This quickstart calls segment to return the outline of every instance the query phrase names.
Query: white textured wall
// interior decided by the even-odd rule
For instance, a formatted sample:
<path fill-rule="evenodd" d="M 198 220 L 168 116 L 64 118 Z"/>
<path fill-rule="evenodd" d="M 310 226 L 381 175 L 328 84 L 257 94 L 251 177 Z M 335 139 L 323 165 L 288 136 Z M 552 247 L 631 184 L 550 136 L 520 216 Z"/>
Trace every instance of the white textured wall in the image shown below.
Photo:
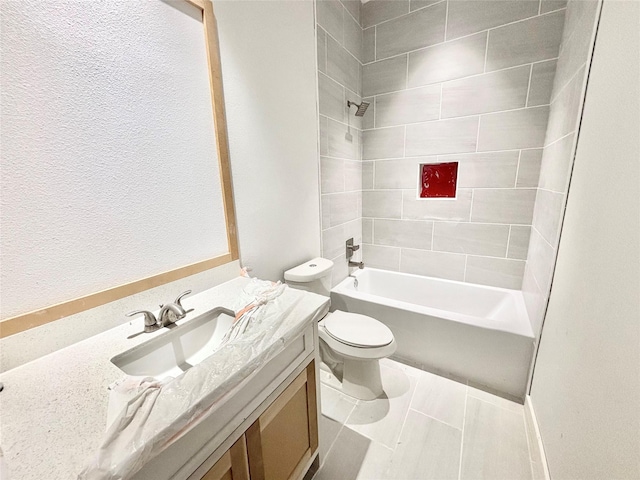
<path fill-rule="evenodd" d="M 297 1 L 222 1 L 214 1 L 214 10 L 218 21 L 232 170 L 237 215 L 241 259 L 244 266 L 251 266 L 253 275 L 274 280 L 282 278 L 284 270 L 301 263 L 320 254 L 319 190 L 318 183 L 317 96 L 313 4 L 311 0 Z"/>
<path fill-rule="evenodd" d="M 531 395 L 539 424 L 551 476 L 554 480 L 575 479 L 607 479 L 628 480 L 640 478 L 640 165 L 640 39 L 638 35 L 640 8 L 638 2 L 605 0 L 597 36 L 562 234 L 550 298 L 533 379 Z"/>
<path fill-rule="evenodd" d="M 0 10 L 2 51 L 1 66 L 2 145 L 1 180 L 1 246 L 2 318 L 12 316 L 225 253 L 227 246 L 218 174 L 203 29 L 193 6 L 180 11 L 164 2 L 80 2 L 33 1 L 3 2 Z"/>

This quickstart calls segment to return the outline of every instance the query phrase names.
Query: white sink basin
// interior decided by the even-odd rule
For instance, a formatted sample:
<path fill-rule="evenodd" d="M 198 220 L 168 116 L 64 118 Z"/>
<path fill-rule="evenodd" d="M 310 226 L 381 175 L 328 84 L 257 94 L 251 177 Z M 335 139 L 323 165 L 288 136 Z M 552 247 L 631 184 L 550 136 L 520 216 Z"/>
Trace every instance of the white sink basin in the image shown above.
<path fill-rule="evenodd" d="M 163 379 L 169 376 L 176 377 L 201 362 L 212 354 L 217 348 L 234 321 L 234 312 L 219 306 L 179 326 L 174 326 L 158 336 L 112 358 L 111 362 L 128 375 L 143 376 L 151 376 L 159 379 Z"/>

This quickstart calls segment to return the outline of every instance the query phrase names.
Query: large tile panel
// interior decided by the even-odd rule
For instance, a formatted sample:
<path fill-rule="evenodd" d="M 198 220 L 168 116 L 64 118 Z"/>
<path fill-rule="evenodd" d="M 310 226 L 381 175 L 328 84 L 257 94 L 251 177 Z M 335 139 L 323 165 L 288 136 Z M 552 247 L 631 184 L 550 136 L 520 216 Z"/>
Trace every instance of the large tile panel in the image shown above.
<path fill-rule="evenodd" d="M 411 408 L 431 417 L 461 430 L 463 426 L 465 404 L 467 387 L 466 384 L 461 383 L 436 375 L 426 372 L 422 372 L 419 378 L 411 405 Z"/>
<path fill-rule="evenodd" d="M 552 59 L 558 56 L 564 20 L 564 10 L 500 27 L 490 31 L 489 35 L 486 65 L 486 70 L 490 71 L 538 61 Z"/>
<path fill-rule="evenodd" d="M 361 10 L 361 19 L 362 27 L 366 28 L 402 15 L 409 13 L 409 0 L 372 0 L 363 4 Z"/>
<path fill-rule="evenodd" d="M 415 158 L 384 160 L 379 160 L 375 162 L 375 179 L 374 188 L 379 189 L 413 189 L 417 190 L 419 183 L 419 167 L 420 163 L 435 163 L 438 157 L 416 157 Z"/>
<path fill-rule="evenodd" d="M 539 187 L 545 189 L 558 192 L 566 192 L 568 187 L 570 171 L 573 159 L 572 152 L 574 138 L 574 134 L 570 134 L 545 147 L 543 152 L 542 163 L 539 182 Z"/>
<path fill-rule="evenodd" d="M 431 242 L 433 230 L 433 222 L 401 220 L 374 219 L 374 244 L 420 249 L 431 249 Z"/>
<path fill-rule="evenodd" d="M 567 3 L 566 18 L 563 34 L 563 40 L 565 44 L 568 40 L 583 23 L 589 19 L 593 20 L 597 14 L 597 10 L 600 0 L 573 0 Z"/>
<path fill-rule="evenodd" d="M 417 190 L 403 190 L 403 197 L 402 214 L 404 219 L 421 220 L 464 221 L 469 221 L 470 216 L 472 191 L 467 189 L 458 189 L 456 199 L 417 199 Z"/>
<path fill-rule="evenodd" d="M 445 27 L 446 3 L 442 2 L 432 6 L 381 24 L 376 27 L 376 57 L 380 59 L 408 52 L 444 41 Z"/>
<path fill-rule="evenodd" d="M 363 83 L 362 88 L 363 92 L 363 96 L 368 96 L 401 90 L 406 87 L 407 71 L 407 56 L 405 55 L 383 60 L 368 64 L 363 67 Z"/>
<path fill-rule="evenodd" d="M 471 77 L 443 84 L 442 89 L 442 118 L 453 117 L 514 109 L 524 107 L 526 103 L 530 72 L 530 66 L 522 66 L 505 70 Z"/>
<path fill-rule="evenodd" d="M 375 162 L 371 162 L 365 161 L 367 162 L 362 162 L 362 188 L 366 190 L 374 188 L 374 168 Z"/>
<path fill-rule="evenodd" d="M 362 190 L 362 176 L 363 166 L 361 161 L 355 161 L 345 160 L 345 191 L 357 191 Z"/>
<path fill-rule="evenodd" d="M 359 24 L 349 15 L 345 13 L 344 26 L 344 47 L 361 62 L 363 61 L 363 33 Z"/>
<path fill-rule="evenodd" d="M 455 79 L 483 72 L 487 37 L 487 33 L 483 32 L 475 35 L 426 48 L 409 54 L 408 81 L 408 87 L 413 87 Z"/>
<path fill-rule="evenodd" d="M 587 62 L 589 50 L 591 48 L 592 38 L 595 27 L 595 10 L 588 9 L 576 25 L 575 31 L 563 42 L 562 47 L 558 61 L 557 71 L 554 82 L 555 92 L 559 92 L 570 80 L 577 71 Z M 587 1 L 583 0 L 575 3 L 590 3 Z M 574 10 L 572 8 L 566 11 Z"/>
<path fill-rule="evenodd" d="M 434 226 L 433 243 L 433 250 L 455 253 L 501 257 L 506 255 L 509 236 L 509 225 L 492 225 L 468 223 L 446 222 L 436 222 Z"/>
<path fill-rule="evenodd" d="M 332 38 L 327 35 L 327 74 L 332 78 L 352 91 L 358 93 L 361 91 L 360 84 L 360 74 L 361 66 L 358 60 L 350 53 Z"/>
<path fill-rule="evenodd" d="M 362 204 L 363 208 L 362 217 L 388 218 L 401 218 L 402 206 L 402 190 L 391 190 L 387 191 L 362 191 Z"/>
<path fill-rule="evenodd" d="M 373 244 L 373 224 L 374 220 L 370 218 L 362 218 L 362 236 L 363 234 L 362 242 L 368 244 Z"/>
<path fill-rule="evenodd" d="M 549 106 L 544 106 L 481 115 L 478 142 L 478 151 L 490 151 L 542 147 L 545 141 L 545 137 L 549 115 Z"/>
<path fill-rule="evenodd" d="M 362 2 L 359 0 L 340 0 L 346 9 L 349 14 L 360 24 Z"/>
<path fill-rule="evenodd" d="M 449 2 L 447 33 L 447 40 L 467 35 L 537 15 L 539 0 L 456 0 Z"/>
<path fill-rule="evenodd" d="M 416 479 L 427 480 L 457 480 L 461 443 L 462 432 L 457 429 L 414 411 L 409 410 L 403 431 L 387 472 L 382 474 L 382 478 L 402 480 Z"/>
<path fill-rule="evenodd" d="M 424 250 L 403 249 L 401 254 L 400 271 L 406 273 L 428 276 L 460 281 L 464 281 L 465 261 L 465 255 Z"/>
<path fill-rule="evenodd" d="M 532 64 L 531 82 L 528 95 L 527 106 L 545 105 L 550 103 L 557 63 L 557 60 L 551 60 L 543 62 Z"/>
<path fill-rule="evenodd" d="M 439 118 L 440 110 L 440 87 L 436 85 L 406 90 L 394 93 L 380 95 L 376 97 L 376 102 L 375 119 L 376 127 L 381 127 L 414 123 L 423 122 Z"/>
<path fill-rule="evenodd" d="M 364 244 L 362 246 L 363 253 L 362 256 L 364 264 L 370 267 L 395 271 L 399 271 L 400 261 L 400 248 L 393 247 Z"/>
<path fill-rule="evenodd" d="M 510 188 L 515 185 L 516 175 L 518 168 L 518 161 L 519 153 L 516 149 L 512 151 L 507 151 L 483 153 L 474 153 L 458 155 L 441 155 L 437 159 L 442 162 L 458 162 L 458 188 Z"/>
<path fill-rule="evenodd" d="M 319 72 L 318 78 L 319 110 L 320 114 L 342 122 L 346 121 L 345 114 L 344 87 L 327 76 Z"/>
<path fill-rule="evenodd" d="M 362 63 L 367 63 L 375 61 L 375 27 L 370 27 L 363 30 L 362 35 Z"/>
<path fill-rule="evenodd" d="M 541 0 L 540 14 L 546 13 L 560 9 L 565 8 L 567 4 L 567 0 Z"/>
<path fill-rule="evenodd" d="M 536 194 L 536 189 L 478 189 L 474 191 L 473 202 L 473 209 L 471 218 L 471 222 L 530 225 L 533 217 L 533 211 Z"/>
<path fill-rule="evenodd" d="M 381 469 L 385 469 L 391 458 L 392 450 L 348 428 L 342 428 L 339 433 L 321 468 L 313 478 L 317 480 L 334 480 L 342 478 L 347 478 L 355 480 L 365 480 L 378 476 Z M 349 455 L 344 455 L 344 451 L 349 451 Z"/>
<path fill-rule="evenodd" d="M 442 0 L 410 0 L 410 11 L 414 11 L 431 5 L 440 1 Z"/>
<path fill-rule="evenodd" d="M 534 214 L 533 223 L 538 231 L 549 244 L 556 248 L 558 243 L 560 228 L 564 211 L 564 194 L 540 189 L 537 194 Z"/>
<path fill-rule="evenodd" d="M 320 156 L 320 163 L 321 185 L 321 193 L 323 194 L 341 192 L 345 190 L 345 161 L 346 160 Z"/>
<path fill-rule="evenodd" d="M 576 130 L 578 123 L 578 118 L 580 111 L 580 107 L 582 100 L 582 91 L 585 69 L 583 67 L 552 101 L 552 107 L 549 116 L 549 124 L 545 141 L 545 146 Z"/>
<path fill-rule="evenodd" d="M 461 153 L 472 152 L 476 150 L 479 117 L 467 117 L 463 118 L 435 121 L 420 124 L 408 125 L 406 133 L 406 156 L 416 156 L 451 153 Z"/>
<path fill-rule="evenodd" d="M 534 225 L 531 232 L 528 260 L 527 262 L 531 269 L 537 283 L 543 293 L 547 293 L 550 286 L 556 259 L 556 251 L 538 232 Z"/>
<path fill-rule="evenodd" d="M 536 188 L 538 185 L 543 149 L 531 149 L 527 150 L 522 150 L 519 163 L 516 185 L 519 188 Z"/>
<path fill-rule="evenodd" d="M 356 160 L 359 159 L 359 137 L 356 131 L 352 128 L 350 129 L 346 124 L 338 122 L 332 119 L 328 119 L 327 128 L 327 156 Z"/>
<path fill-rule="evenodd" d="M 363 132 L 363 141 L 364 145 L 363 152 L 363 159 L 366 160 L 387 158 L 402 157 L 404 153 L 404 126 L 397 127 L 383 128 L 372 130 L 367 130 Z"/>
<path fill-rule="evenodd" d="M 515 259 L 526 260 L 531 232 L 531 226 L 525 226 L 511 225 L 510 228 L 509 244 L 508 248 L 507 257 Z"/>
<path fill-rule="evenodd" d="M 522 413 L 518 414 L 472 397 L 468 397 L 465 421 L 465 434 L 463 439 L 461 479 L 487 479 L 530 480 L 532 475 L 529 460 L 527 441 Z"/>
<path fill-rule="evenodd" d="M 317 23 L 339 42 L 342 43 L 343 39 L 343 7 L 339 0 L 316 0 Z"/>
<path fill-rule="evenodd" d="M 526 262 L 522 260 L 518 260 L 475 256 L 469 256 L 467 260 L 466 273 L 465 281 L 473 283 L 494 286 L 502 288 L 515 289 L 519 290 L 521 287 Z"/>
<path fill-rule="evenodd" d="M 347 192 L 345 193 L 338 193 L 322 195 L 322 228 L 325 229 L 339 225 L 356 219 L 360 216 L 358 207 L 360 194 L 356 192 Z"/>

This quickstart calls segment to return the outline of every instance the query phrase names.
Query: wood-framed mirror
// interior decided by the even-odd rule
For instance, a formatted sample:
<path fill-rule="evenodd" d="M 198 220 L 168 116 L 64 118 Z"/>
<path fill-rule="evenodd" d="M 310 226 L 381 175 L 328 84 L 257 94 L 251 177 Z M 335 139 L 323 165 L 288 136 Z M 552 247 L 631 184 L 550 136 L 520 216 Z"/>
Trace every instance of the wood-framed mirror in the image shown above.
<path fill-rule="evenodd" d="M 54 0 L 50 2 L 8 2 L 2 9 L 2 99 L 1 242 L 0 339 L 239 259 L 217 27 L 211 0 L 68 2 Z"/>

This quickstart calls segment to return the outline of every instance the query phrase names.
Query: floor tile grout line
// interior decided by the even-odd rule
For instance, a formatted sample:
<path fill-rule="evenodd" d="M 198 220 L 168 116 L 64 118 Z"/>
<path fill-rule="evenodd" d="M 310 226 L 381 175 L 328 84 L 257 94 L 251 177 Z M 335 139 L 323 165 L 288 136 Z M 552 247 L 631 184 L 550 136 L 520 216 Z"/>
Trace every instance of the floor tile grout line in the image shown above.
<path fill-rule="evenodd" d="M 427 414 L 414 408 L 409 408 L 409 410 L 428 418 L 437 422 L 441 424 L 445 425 L 458 431 L 462 432 L 462 428 L 457 427 L 446 422 L 442 420 Z"/>
<path fill-rule="evenodd" d="M 394 453 L 395 453 L 399 441 L 403 434 L 408 416 L 409 411 L 411 410 L 411 406 L 417 389 L 420 378 L 418 377 L 412 393 L 408 403 L 406 412 L 405 413 L 403 421 L 402 426 L 399 433 L 398 438 L 395 443 L 395 447 L 393 449 Z M 408 374 L 402 372 L 406 375 Z"/>
<path fill-rule="evenodd" d="M 331 444 L 327 450 L 324 458 L 328 458 L 339 436 L 345 428 L 354 431 L 345 424 L 353 413 L 357 404 L 357 403 L 352 405 L 348 415 L 345 418 L 344 422 L 340 422 L 340 428 L 337 433 Z M 325 386 L 331 388 L 339 393 L 342 393 L 337 390 L 332 388 L 325 384 Z M 327 418 L 332 419 L 332 418 L 327 416 Z M 322 412 L 321 410 L 321 414 L 324 415 Z"/>

